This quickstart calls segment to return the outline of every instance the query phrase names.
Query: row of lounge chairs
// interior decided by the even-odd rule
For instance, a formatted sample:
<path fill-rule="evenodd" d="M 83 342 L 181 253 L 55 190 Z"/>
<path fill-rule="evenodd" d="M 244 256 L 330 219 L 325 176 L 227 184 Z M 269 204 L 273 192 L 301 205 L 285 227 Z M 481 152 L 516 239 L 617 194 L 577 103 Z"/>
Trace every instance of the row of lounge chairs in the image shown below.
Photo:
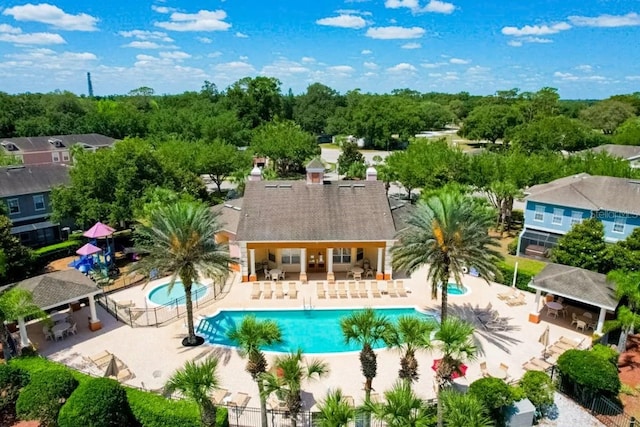
<path fill-rule="evenodd" d="M 497 294 L 498 298 L 506 302 L 507 305 L 512 306 L 526 305 L 525 294 L 521 291 L 515 288 L 509 288 L 509 290 L 503 293 Z"/>
<path fill-rule="evenodd" d="M 236 393 L 233 397 L 226 389 L 216 389 L 210 397 L 213 404 L 218 406 L 225 405 L 233 408 L 240 409 L 244 408 L 250 400 L 250 396 L 246 393 L 240 392 Z"/>
<path fill-rule="evenodd" d="M 381 298 L 383 294 L 392 297 L 407 297 L 409 292 L 405 289 L 403 281 L 399 280 L 395 281 L 391 280 L 384 282 L 384 287 L 381 287 L 378 281 L 374 280 L 369 282 L 361 281 L 339 281 L 335 283 L 328 283 L 326 289 L 323 281 L 317 283 L 317 299 L 333 298 L 367 298 L 370 296 L 374 298 Z"/>
<path fill-rule="evenodd" d="M 89 360 L 100 370 L 112 377 L 121 382 L 127 381 L 134 378 L 135 376 L 123 362 L 113 354 L 106 350 L 89 357 Z"/>
<path fill-rule="evenodd" d="M 285 292 L 283 282 L 275 282 L 275 291 L 272 282 L 266 281 L 264 282 L 253 282 L 251 296 L 252 299 L 258 299 L 261 297 L 265 299 L 271 299 L 275 296 L 276 299 L 284 299 L 285 295 L 292 299 L 297 299 L 298 292 L 296 282 L 292 281 L 288 282 L 288 287 Z"/>

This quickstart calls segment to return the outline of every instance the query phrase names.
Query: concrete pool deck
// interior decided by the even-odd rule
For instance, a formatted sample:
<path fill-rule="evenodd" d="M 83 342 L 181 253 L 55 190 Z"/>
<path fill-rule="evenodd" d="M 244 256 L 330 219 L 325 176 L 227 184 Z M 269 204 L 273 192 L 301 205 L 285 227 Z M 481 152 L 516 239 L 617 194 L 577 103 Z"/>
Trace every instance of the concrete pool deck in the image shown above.
<path fill-rule="evenodd" d="M 51 359 L 99 374 L 87 360 L 89 356 L 107 350 L 121 359 L 135 375 L 127 384 L 150 389 L 160 389 L 172 373 L 187 361 L 214 355 L 219 357 L 219 374 L 222 387 L 233 393 L 246 392 L 252 397 L 247 406 L 259 407 L 256 385 L 245 370 L 245 362 L 234 348 L 204 345 L 194 348 L 181 347 L 181 339 L 186 335 L 186 320 L 182 318 L 161 327 L 145 327 L 133 328 L 116 320 L 98 305 L 98 314 L 104 329 L 90 333 L 87 324 L 88 308 L 72 313 L 78 324 L 78 334 L 57 342 L 45 341 L 40 323 L 31 324 L 28 329 L 31 340 L 35 342 L 41 354 Z M 497 294 L 505 292 L 506 286 L 495 284 L 489 285 L 481 279 L 466 275 L 463 284 L 471 289 L 470 293 L 449 298 L 449 314 L 463 317 L 477 325 L 476 339 L 481 347 L 478 359 L 468 363 L 466 378 L 470 383 L 481 377 L 479 362 L 486 361 L 490 371 L 497 369 L 501 362 L 508 365 L 510 379 L 518 379 L 525 373 L 521 366 L 531 358 L 540 356 L 544 347 L 537 340 L 546 328 L 550 327 L 550 344 L 562 336 L 584 343 L 590 343 L 590 334 L 578 332 L 556 319 L 550 321 L 542 314 L 540 324 L 529 323 L 528 318 L 531 311 L 540 312 L 539 307 L 534 307 L 534 294 L 526 294 L 526 305 L 512 307 L 497 298 Z M 194 312 L 196 323 L 201 316 L 210 316 L 224 308 L 245 310 L 300 308 L 311 306 L 315 308 L 382 307 L 414 307 L 425 310 L 439 310 L 439 300 L 431 300 L 430 290 L 425 281 L 426 268 L 404 279 L 405 288 L 412 291 L 405 297 L 317 299 L 315 284 L 298 284 L 298 299 L 251 299 L 252 285 L 240 282 L 237 276 L 225 286 L 223 297 Z M 307 409 L 316 400 L 322 399 L 328 389 L 342 388 L 344 394 L 353 396 L 357 404 L 363 401 L 363 380 L 357 353 L 324 354 L 321 358 L 330 364 L 330 373 L 326 378 L 303 385 Z M 379 394 L 390 388 L 396 380 L 399 367 L 399 353 L 393 350 L 383 349 L 375 351 L 378 356 L 378 375 L 373 382 L 373 386 Z M 425 399 L 434 397 L 434 373 L 431 368 L 434 359 L 439 357 L 438 353 L 418 352 L 420 378 L 415 385 L 416 392 Z M 499 311 L 500 316 L 509 318 L 507 331 L 488 331 L 483 328 L 474 311 L 489 308 Z M 158 284 L 167 282 L 165 277 L 144 287 L 138 286 L 112 294 L 114 300 L 132 300 L 139 306 L 144 306 L 146 294 Z M 269 363 L 276 354 L 267 352 Z"/>

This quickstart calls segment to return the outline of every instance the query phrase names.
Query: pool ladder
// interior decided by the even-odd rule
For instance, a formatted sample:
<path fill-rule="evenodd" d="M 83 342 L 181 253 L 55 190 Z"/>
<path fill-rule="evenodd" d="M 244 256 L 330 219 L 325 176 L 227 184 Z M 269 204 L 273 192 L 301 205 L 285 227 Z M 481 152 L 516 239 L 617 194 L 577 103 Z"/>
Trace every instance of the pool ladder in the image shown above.
<path fill-rule="evenodd" d="M 309 310 L 309 311 L 313 309 L 311 298 L 310 296 L 309 301 L 308 307 L 306 303 L 306 298 L 303 297 L 303 310 L 305 311 Z"/>

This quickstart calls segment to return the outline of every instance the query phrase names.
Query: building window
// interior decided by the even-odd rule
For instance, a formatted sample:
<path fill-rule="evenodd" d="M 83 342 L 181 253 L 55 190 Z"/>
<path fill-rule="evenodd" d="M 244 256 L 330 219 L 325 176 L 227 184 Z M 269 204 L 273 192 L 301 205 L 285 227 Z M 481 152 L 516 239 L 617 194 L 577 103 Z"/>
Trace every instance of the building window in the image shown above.
<path fill-rule="evenodd" d="M 562 223 L 563 209 L 562 209 L 557 208 L 553 210 L 552 224 L 557 225 L 562 225 Z"/>
<path fill-rule="evenodd" d="M 36 211 L 40 211 L 46 209 L 44 197 L 43 195 L 34 195 L 33 198 L 34 206 Z"/>
<path fill-rule="evenodd" d="M 534 221 L 543 222 L 544 220 L 544 206 L 536 206 L 535 208 Z"/>
<path fill-rule="evenodd" d="M 582 222 L 582 214 L 581 212 L 577 212 L 573 211 L 571 215 L 571 226 L 578 224 Z"/>
<path fill-rule="evenodd" d="M 349 248 L 335 248 L 333 252 L 333 262 L 337 264 L 350 264 L 351 262 L 351 249 Z"/>
<path fill-rule="evenodd" d="M 18 199 L 8 199 L 7 203 L 8 205 L 9 213 L 10 215 L 19 214 L 20 212 L 19 202 Z"/>
<path fill-rule="evenodd" d="M 69 152 L 64 151 L 66 152 L 62 152 L 62 161 L 64 162 L 68 162 L 70 160 L 69 153 Z"/>
<path fill-rule="evenodd" d="M 616 217 L 614 220 L 613 228 L 613 232 L 618 233 L 622 233 L 624 232 L 625 224 L 626 221 L 624 217 Z"/>
<path fill-rule="evenodd" d="M 281 260 L 282 264 L 290 264 L 294 265 L 296 264 L 300 264 L 300 261 L 301 253 L 300 249 L 282 249 L 281 256 Z"/>
<path fill-rule="evenodd" d="M 60 162 L 60 156 L 59 152 L 53 152 L 52 155 L 52 161 L 55 162 Z"/>

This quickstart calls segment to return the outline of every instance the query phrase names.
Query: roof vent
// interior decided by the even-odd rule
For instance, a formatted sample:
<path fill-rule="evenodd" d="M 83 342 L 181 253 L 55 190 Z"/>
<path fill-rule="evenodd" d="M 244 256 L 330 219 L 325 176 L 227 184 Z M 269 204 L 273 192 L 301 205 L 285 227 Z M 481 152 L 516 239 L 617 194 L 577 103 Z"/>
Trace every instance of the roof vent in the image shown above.
<path fill-rule="evenodd" d="M 353 184 L 352 187 L 355 188 L 363 188 L 366 186 L 363 184 Z"/>
<path fill-rule="evenodd" d="M 62 140 L 55 138 L 50 138 L 49 137 L 48 142 L 56 147 L 64 147 Z"/>
<path fill-rule="evenodd" d="M 14 151 L 18 150 L 17 146 L 11 142 L 7 141 L 3 141 L 0 145 L 9 151 Z"/>
<path fill-rule="evenodd" d="M 267 184 L 266 183 L 265 188 L 276 188 L 279 186 L 276 184 Z"/>
<path fill-rule="evenodd" d="M 292 188 L 292 185 L 290 184 L 281 184 L 280 183 L 279 188 Z"/>
<path fill-rule="evenodd" d="M 351 184 L 339 184 L 338 187 L 341 188 L 351 188 Z"/>

